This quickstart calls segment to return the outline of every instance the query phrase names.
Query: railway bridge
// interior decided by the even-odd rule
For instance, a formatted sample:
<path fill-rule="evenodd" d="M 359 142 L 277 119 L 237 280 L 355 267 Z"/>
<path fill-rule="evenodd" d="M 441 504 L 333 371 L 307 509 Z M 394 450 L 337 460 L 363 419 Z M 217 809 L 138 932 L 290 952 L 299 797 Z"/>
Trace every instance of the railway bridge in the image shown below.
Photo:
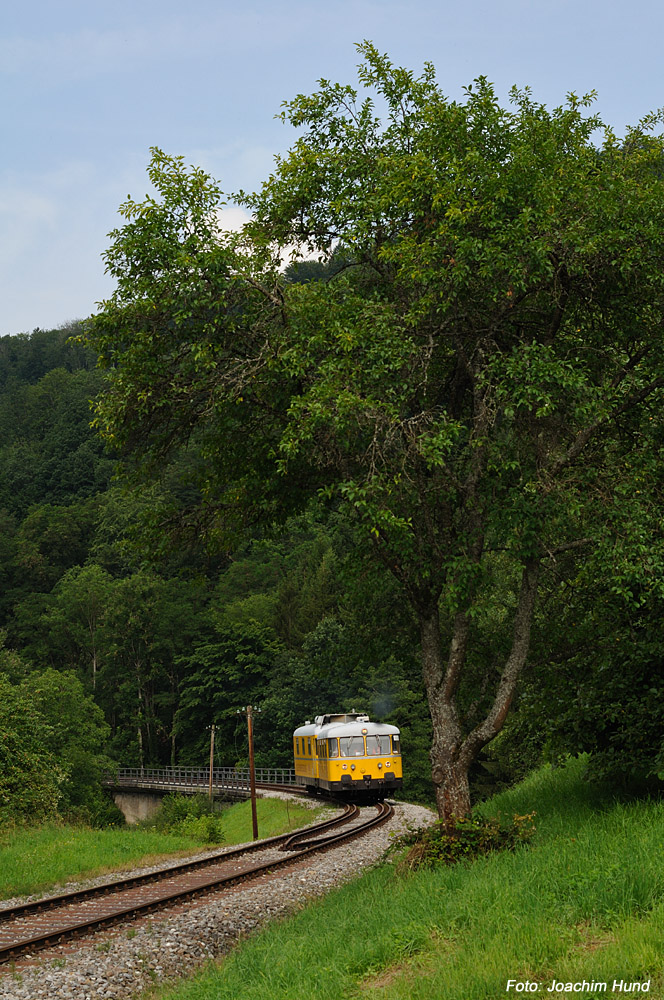
<path fill-rule="evenodd" d="M 150 817 L 158 808 L 164 795 L 176 793 L 181 794 L 209 794 L 213 799 L 226 800 L 240 799 L 250 796 L 250 768 L 223 767 L 214 769 L 179 767 L 165 768 L 121 768 L 106 778 L 105 784 L 128 823 L 134 823 Z M 286 768 L 256 768 L 255 779 L 257 787 L 276 784 L 296 786 L 294 769 Z"/>

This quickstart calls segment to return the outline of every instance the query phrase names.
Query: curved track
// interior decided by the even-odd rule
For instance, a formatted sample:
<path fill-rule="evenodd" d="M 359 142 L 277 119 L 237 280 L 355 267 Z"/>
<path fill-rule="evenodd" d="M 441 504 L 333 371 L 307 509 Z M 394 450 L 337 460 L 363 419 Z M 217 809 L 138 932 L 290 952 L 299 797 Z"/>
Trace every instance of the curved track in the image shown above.
<path fill-rule="evenodd" d="M 364 819 L 356 805 L 346 805 L 341 815 L 290 834 L 274 837 L 240 848 L 216 852 L 204 859 L 168 866 L 155 872 L 112 881 L 93 887 L 26 903 L 0 910 L 0 962 L 5 962 L 112 924 L 133 918 L 203 894 L 219 890 L 296 863 L 313 853 L 329 849 L 366 832 L 389 818 L 394 810 L 386 802 L 377 805 L 377 812 Z M 247 857 L 253 853 L 261 853 L 258 861 Z"/>

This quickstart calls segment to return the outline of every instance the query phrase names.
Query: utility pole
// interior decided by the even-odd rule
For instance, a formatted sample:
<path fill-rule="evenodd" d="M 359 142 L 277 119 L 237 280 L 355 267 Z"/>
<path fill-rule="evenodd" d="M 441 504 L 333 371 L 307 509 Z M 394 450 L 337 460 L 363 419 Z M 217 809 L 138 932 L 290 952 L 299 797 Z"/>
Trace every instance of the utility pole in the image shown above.
<path fill-rule="evenodd" d="M 256 803 L 255 767 L 254 762 L 253 731 L 253 714 L 254 710 L 251 705 L 247 705 L 244 711 L 247 717 L 248 733 L 249 759 L 250 795 L 251 800 L 252 820 L 253 839 L 258 840 L 258 829 Z M 255 711 L 261 712 L 260 708 Z"/>
<path fill-rule="evenodd" d="M 215 724 L 212 724 L 210 728 L 210 750 L 209 773 L 209 792 L 210 806 L 212 809 L 213 803 L 213 776 L 214 752 Z"/>
<path fill-rule="evenodd" d="M 252 706 L 248 705 L 246 711 L 247 711 L 248 733 L 249 755 L 250 785 L 250 789 L 252 816 L 252 828 L 254 841 L 258 839 L 258 831 L 256 801 L 255 773 L 253 739 L 253 713 Z"/>

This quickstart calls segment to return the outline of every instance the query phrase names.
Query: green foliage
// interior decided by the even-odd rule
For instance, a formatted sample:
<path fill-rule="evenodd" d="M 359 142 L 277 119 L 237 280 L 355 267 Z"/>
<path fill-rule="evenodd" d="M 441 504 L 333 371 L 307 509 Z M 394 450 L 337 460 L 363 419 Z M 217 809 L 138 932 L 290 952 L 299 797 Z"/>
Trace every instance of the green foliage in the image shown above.
<path fill-rule="evenodd" d="M 62 368 L 69 372 L 94 369 L 96 361 L 96 354 L 75 339 L 81 332 L 82 323 L 73 321 L 54 330 L 35 329 L 31 334 L 25 333 L 0 337 L 0 391 L 10 382 L 35 384 L 46 374 L 56 368 Z"/>
<path fill-rule="evenodd" d="M 48 592 L 67 570 L 84 562 L 94 522 L 94 504 L 88 503 L 65 506 L 45 504 L 35 505 L 21 523 L 16 540 L 16 564 L 24 583 L 33 591 Z"/>
<path fill-rule="evenodd" d="M 96 689 L 97 675 L 109 651 L 109 635 L 105 626 L 112 599 L 113 580 L 97 563 L 83 566 L 77 565 L 68 570 L 62 575 L 53 589 L 40 623 L 44 640 L 52 656 L 57 657 L 59 663 L 77 670 L 80 676 L 91 682 L 92 688 Z"/>
<path fill-rule="evenodd" d="M 275 671 L 275 667 L 284 654 L 283 648 L 270 631 L 254 622 L 229 626 L 220 631 L 215 641 L 195 648 L 192 655 L 180 661 L 183 676 L 176 724 L 178 733 L 186 747 L 181 756 L 184 764 L 205 759 L 210 736 L 205 730 L 214 723 L 217 727 L 216 746 L 222 760 L 232 764 L 246 757 L 246 719 L 237 713 L 247 704 L 260 704 L 265 693 L 266 681 Z"/>
<path fill-rule="evenodd" d="M 130 766 L 167 761 L 175 764 L 175 741 L 174 720 L 179 698 L 180 671 L 176 662 L 192 645 L 200 633 L 201 622 L 199 605 L 203 590 L 199 583 L 175 578 L 165 579 L 153 571 L 144 569 L 113 582 L 104 616 L 104 648 L 106 654 L 100 668 L 97 698 L 107 714 L 113 720 L 111 747 L 116 760 Z"/>
<path fill-rule="evenodd" d="M 474 816 L 458 820 L 451 831 L 440 822 L 417 833 L 404 835 L 395 846 L 409 848 L 400 865 L 401 870 L 413 870 L 422 866 L 430 866 L 438 864 L 452 864 L 462 861 L 470 861 L 495 851 L 512 850 L 531 839 L 535 831 L 533 812 L 523 816 L 515 815 L 510 823 L 501 817 L 487 818 Z"/>
<path fill-rule="evenodd" d="M 36 503 L 66 504 L 89 497 L 106 488 L 111 474 L 111 461 L 104 456 L 101 444 L 90 429 L 90 399 L 98 394 L 102 383 L 98 372 L 82 370 L 70 372 L 59 368 L 45 374 L 36 385 L 11 381 L 0 395 L 0 506 L 22 517 Z"/>
<path fill-rule="evenodd" d="M 0 674 L 0 823 L 38 821 L 56 815 L 64 773 L 49 745 L 53 734 L 49 725 L 21 687 L 13 685 L 5 675 Z"/>
<path fill-rule="evenodd" d="M 98 825 L 106 821 L 118 822 L 117 811 L 110 807 L 102 788 L 103 774 L 112 768 L 112 762 L 105 750 L 110 730 L 99 707 L 85 691 L 81 682 L 73 673 L 49 669 L 41 673 L 31 673 L 22 684 L 21 689 L 25 701 L 32 704 L 44 719 L 44 742 L 47 749 L 53 756 L 61 773 L 59 812 L 68 818 Z"/>
<path fill-rule="evenodd" d="M 236 552 L 231 563 L 220 576 L 218 585 L 210 606 L 211 615 L 216 626 L 253 621 L 272 629 L 288 648 L 299 650 L 306 635 L 312 632 L 323 619 L 336 613 L 340 594 L 339 561 L 330 529 L 321 523 L 319 511 L 312 507 L 303 516 L 290 519 L 279 534 L 270 539 L 256 539 Z"/>
<path fill-rule="evenodd" d="M 0 674 L 2 693 L 0 712 L 0 761 L 2 773 L 0 780 L 0 821 L 37 821 L 59 815 L 98 825 L 118 822 L 118 813 L 102 791 L 102 776 L 113 764 L 104 749 L 110 732 L 101 710 L 86 692 L 75 674 L 48 669 L 41 673 L 32 670 L 13 653 L 3 649 L 0 653 L 0 661 L 12 668 L 12 680 L 5 674 Z"/>
<path fill-rule="evenodd" d="M 15 652 L 6 646 L 7 636 L 6 630 L 0 630 L 0 674 L 5 676 L 13 685 L 25 679 L 30 671 L 30 664 Z"/>
<path fill-rule="evenodd" d="M 664 778 L 664 698 L 661 681 L 664 652 L 657 623 L 660 615 L 661 599 L 652 596 L 639 608 L 612 593 L 614 578 L 605 579 L 598 573 L 593 586 L 565 586 L 551 595 L 550 604 L 557 614 L 557 632 L 546 635 L 546 647 L 538 636 L 535 655 L 547 655 L 547 669 L 537 661 L 526 681 L 515 719 L 515 754 L 522 753 L 524 746 L 539 747 L 540 758 L 557 761 L 569 754 L 590 753 L 590 772 L 595 779 L 610 781 L 622 790 L 660 792 Z"/>
<path fill-rule="evenodd" d="M 161 807 L 155 818 L 145 825 L 160 831 L 190 837 L 205 844 L 218 844 L 224 841 L 221 815 L 210 803 L 209 798 L 202 794 L 193 796 L 177 795 L 166 795 L 162 801 Z"/>

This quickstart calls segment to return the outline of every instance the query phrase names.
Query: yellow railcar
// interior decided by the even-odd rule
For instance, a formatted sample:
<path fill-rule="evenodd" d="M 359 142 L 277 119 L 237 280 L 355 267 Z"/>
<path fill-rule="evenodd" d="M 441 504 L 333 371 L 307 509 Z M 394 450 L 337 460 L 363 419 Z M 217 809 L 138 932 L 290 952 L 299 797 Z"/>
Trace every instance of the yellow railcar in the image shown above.
<path fill-rule="evenodd" d="M 319 715 L 313 723 L 308 722 L 294 731 L 293 738 L 294 761 L 296 782 L 312 793 L 322 790 L 345 797 L 381 799 L 402 787 L 402 768 L 399 730 L 394 726 L 371 722 L 368 716 L 355 713 Z"/>

